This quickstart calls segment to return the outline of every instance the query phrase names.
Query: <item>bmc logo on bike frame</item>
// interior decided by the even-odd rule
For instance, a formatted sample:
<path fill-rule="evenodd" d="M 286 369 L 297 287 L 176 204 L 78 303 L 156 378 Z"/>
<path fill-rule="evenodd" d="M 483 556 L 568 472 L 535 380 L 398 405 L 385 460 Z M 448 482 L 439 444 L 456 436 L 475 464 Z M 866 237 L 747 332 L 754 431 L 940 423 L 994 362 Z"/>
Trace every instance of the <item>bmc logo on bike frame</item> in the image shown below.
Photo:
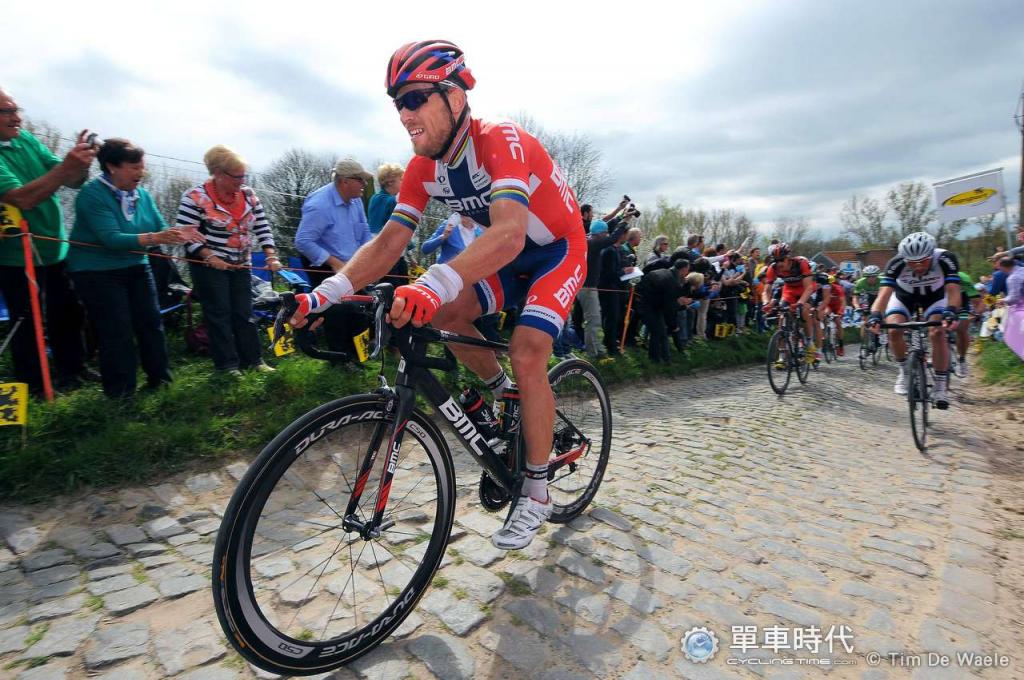
<path fill-rule="evenodd" d="M 471 451 L 479 457 L 483 457 L 487 449 L 485 441 L 473 423 L 461 408 L 450 398 L 440 406 L 440 411 L 466 441 Z"/>

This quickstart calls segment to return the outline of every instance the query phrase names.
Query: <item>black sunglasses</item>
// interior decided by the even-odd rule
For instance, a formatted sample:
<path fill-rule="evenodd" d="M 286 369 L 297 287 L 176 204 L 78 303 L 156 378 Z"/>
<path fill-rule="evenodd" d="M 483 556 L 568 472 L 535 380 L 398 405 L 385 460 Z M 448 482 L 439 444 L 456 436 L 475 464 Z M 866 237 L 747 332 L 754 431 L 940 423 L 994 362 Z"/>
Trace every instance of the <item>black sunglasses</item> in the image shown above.
<path fill-rule="evenodd" d="M 405 109 L 415 111 L 424 105 L 432 94 L 443 92 L 442 88 L 437 85 L 429 89 L 420 89 L 412 90 L 393 100 L 394 105 L 398 111 Z"/>

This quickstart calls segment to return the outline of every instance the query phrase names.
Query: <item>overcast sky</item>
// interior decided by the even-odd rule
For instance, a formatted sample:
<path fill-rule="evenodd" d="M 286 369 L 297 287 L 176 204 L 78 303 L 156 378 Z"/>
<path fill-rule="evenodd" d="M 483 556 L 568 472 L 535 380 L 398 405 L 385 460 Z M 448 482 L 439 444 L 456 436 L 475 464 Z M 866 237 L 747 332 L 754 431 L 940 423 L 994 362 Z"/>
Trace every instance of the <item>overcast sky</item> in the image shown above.
<path fill-rule="evenodd" d="M 611 8 L 547 1 L 510 4 L 401 2 L 363 3 L 76 3 L 56 9 L 52 3 L 19 2 L 5 9 L 5 64 L 0 85 L 11 91 L 30 117 L 44 119 L 68 133 L 84 127 L 134 140 L 152 154 L 199 160 L 211 145 L 224 142 L 240 150 L 259 171 L 291 146 L 360 159 L 368 167 L 381 160 L 408 161 L 410 144 L 382 87 L 387 58 L 398 45 L 411 40 L 443 36 L 462 46 L 479 84 L 469 95 L 475 116 L 490 118 L 525 111 L 548 130 L 586 133 L 595 140 L 615 178 L 603 204 L 627 191 L 641 207 L 661 196 L 689 207 L 740 209 L 763 224 L 779 216 L 805 217 L 826 233 L 837 230 L 840 205 L 853 193 L 881 197 L 885 189 L 904 180 L 931 182 L 1002 166 L 1014 210 L 1020 178 L 1021 137 L 1012 119 L 1024 78 L 1024 0 L 853 2 L 814 1 L 613 3 Z"/>

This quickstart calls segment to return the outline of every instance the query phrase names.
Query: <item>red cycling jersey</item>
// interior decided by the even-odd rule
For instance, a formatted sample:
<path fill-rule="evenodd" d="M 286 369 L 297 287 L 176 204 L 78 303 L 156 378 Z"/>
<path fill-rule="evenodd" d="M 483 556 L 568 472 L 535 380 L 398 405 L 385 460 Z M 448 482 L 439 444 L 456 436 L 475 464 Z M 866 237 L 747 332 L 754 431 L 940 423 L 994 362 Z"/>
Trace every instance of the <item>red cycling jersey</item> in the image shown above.
<path fill-rule="evenodd" d="M 790 260 L 790 266 L 783 271 L 779 262 L 775 262 L 766 269 L 765 282 L 769 287 L 779 278 L 783 281 L 782 299 L 789 304 L 795 304 L 804 291 L 804 279 L 812 275 L 808 259 L 800 256 L 792 256 Z"/>
<path fill-rule="evenodd" d="M 471 218 L 484 227 L 490 226 L 489 204 L 499 200 L 514 200 L 529 208 L 526 248 L 546 245 L 574 234 L 583 237 L 582 219 L 575 196 L 561 172 L 540 143 L 512 121 L 493 123 L 471 118 L 457 136 L 448 155 L 437 161 L 421 156 L 413 157 L 405 172 L 392 219 L 412 229 L 416 228 L 430 197 L 442 202 L 451 210 Z"/>
<path fill-rule="evenodd" d="M 460 130 L 446 156 L 438 161 L 418 155 L 407 166 L 391 220 L 415 230 L 430 197 L 485 227 L 490 226 L 490 205 L 499 200 L 514 200 L 528 208 L 527 237 L 520 255 L 499 271 L 474 285 L 482 313 L 488 314 L 516 304 L 521 308 L 520 324 L 540 329 L 557 338 L 586 274 L 586 241 L 576 197 L 557 165 L 538 141 L 513 122 L 492 123 L 470 118 Z"/>

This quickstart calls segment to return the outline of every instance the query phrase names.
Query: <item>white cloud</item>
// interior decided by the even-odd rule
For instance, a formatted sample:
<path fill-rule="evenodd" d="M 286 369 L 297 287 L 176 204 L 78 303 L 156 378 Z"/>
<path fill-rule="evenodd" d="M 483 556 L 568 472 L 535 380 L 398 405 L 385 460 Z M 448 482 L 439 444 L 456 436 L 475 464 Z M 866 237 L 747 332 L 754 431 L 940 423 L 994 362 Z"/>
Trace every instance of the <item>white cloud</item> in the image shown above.
<path fill-rule="evenodd" d="M 1024 11 L 1017 0 L 944 4 L 941 13 L 926 1 L 886 4 L 798 2 L 632 2 L 606 7 L 591 3 L 520 2 L 513 5 L 392 3 L 337 4 L 248 2 L 187 6 L 150 2 L 125 4 L 106 1 L 55 8 L 44 3 L 18 3 L 6 9 L 5 65 L 5 83 L 31 116 L 48 120 L 69 134 L 85 126 L 134 139 L 152 153 L 197 160 L 215 142 L 234 145 L 260 169 L 292 146 L 372 162 L 408 159 L 410 148 L 382 86 L 388 56 L 403 41 L 442 36 L 463 46 L 479 84 L 471 95 L 474 114 L 489 117 L 526 111 L 547 129 L 591 134 L 597 141 L 615 178 L 609 197 L 628 191 L 639 202 L 652 203 L 659 194 L 689 206 L 740 208 L 761 222 L 783 214 L 807 216 L 816 228 L 834 229 L 842 201 L 854 192 L 876 194 L 900 181 L 931 181 L 1005 163 L 1011 194 L 1019 181 L 1019 161 L 1010 154 L 1021 142 L 1010 121 L 1024 50 Z"/>

